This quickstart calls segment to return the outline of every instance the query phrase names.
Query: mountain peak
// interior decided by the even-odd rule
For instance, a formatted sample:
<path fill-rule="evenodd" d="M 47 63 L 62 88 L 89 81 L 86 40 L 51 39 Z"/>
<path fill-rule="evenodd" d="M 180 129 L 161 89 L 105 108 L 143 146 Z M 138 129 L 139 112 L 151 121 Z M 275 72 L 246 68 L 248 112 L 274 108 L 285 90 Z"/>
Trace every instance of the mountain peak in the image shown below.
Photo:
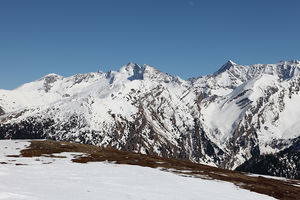
<path fill-rule="evenodd" d="M 236 63 L 231 60 L 228 60 L 227 63 L 232 65 L 236 65 Z"/>
<path fill-rule="evenodd" d="M 287 61 L 281 60 L 277 63 L 279 64 L 296 64 L 296 65 L 300 64 L 300 61 L 295 59 L 296 60 L 291 60 Z"/>
<path fill-rule="evenodd" d="M 38 80 L 40 81 L 51 82 L 55 82 L 55 81 L 63 79 L 64 77 L 60 75 L 53 73 L 49 73 L 51 74 L 48 74 Z"/>
<path fill-rule="evenodd" d="M 41 78 L 42 79 L 48 77 L 64 77 L 58 74 L 52 73 L 50 73 Z"/>
<path fill-rule="evenodd" d="M 231 60 L 229 60 L 223 65 L 222 66 L 216 73 L 213 74 L 216 75 L 217 75 L 225 71 L 230 69 L 230 68 L 235 66 L 238 65 Z"/>
<path fill-rule="evenodd" d="M 124 73 L 126 73 L 132 71 L 139 71 L 141 68 L 138 64 L 130 62 L 128 63 L 122 67 L 119 71 L 119 72 Z"/>
<path fill-rule="evenodd" d="M 140 67 L 137 63 L 129 62 L 124 66 L 129 67 Z"/>
<path fill-rule="evenodd" d="M 142 69 L 144 72 L 151 73 L 156 72 L 154 73 L 159 72 L 159 70 L 152 66 L 145 64 L 143 64 Z"/>

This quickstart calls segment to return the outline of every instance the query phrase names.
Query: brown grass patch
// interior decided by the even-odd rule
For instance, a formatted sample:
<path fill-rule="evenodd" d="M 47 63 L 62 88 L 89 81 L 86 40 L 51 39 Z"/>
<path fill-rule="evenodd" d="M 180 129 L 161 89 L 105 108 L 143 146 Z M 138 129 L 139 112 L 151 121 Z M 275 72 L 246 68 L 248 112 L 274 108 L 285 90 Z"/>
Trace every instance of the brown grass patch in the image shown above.
<path fill-rule="evenodd" d="M 46 155 L 50 157 L 60 157 L 58 156 L 54 156 L 55 153 L 70 152 L 77 152 L 84 153 L 84 155 L 74 157 L 73 162 L 81 163 L 94 162 L 100 162 L 104 161 L 113 162 L 117 164 L 125 164 L 136 165 L 154 168 L 160 168 L 165 171 L 171 171 L 186 176 L 190 176 L 208 179 L 215 179 L 233 183 L 239 187 L 259 193 L 268 195 L 278 199 L 287 200 L 295 200 L 300 199 L 300 187 L 293 186 L 296 184 L 300 184 L 300 181 L 296 180 L 280 180 L 267 178 L 259 176 L 255 177 L 248 176 L 247 174 L 218 168 L 190 162 L 173 159 L 163 158 L 156 156 L 149 156 L 126 151 L 121 151 L 110 148 L 103 148 L 90 145 L 86 145 L 74 143 L 62 142 L 46 140 L 47 141 L 32 141 L 28 149 L 22 150 L 21 155 L 25 157 L 37 157 Z"/>

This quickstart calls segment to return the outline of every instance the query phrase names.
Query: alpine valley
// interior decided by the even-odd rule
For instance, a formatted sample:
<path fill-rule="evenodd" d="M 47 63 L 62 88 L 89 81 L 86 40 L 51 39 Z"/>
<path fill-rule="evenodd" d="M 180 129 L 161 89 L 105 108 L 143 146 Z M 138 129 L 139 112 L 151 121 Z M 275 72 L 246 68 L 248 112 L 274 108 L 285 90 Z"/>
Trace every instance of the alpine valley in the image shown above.
<path fill-rule="evenodd" d="M 128 63 L 119 70 L 106 73 L 100 71 L 86 74 L 79 74 L 69 77 L 64 77 L 54 74 L 50 74 L 36 81 L 25 84 L 13 90 L 0 90 L 0 139 L 38 139 L 42 138 L 83 143 L 152 155 L 191 161 L 228 169 L 300 179 L 300 61 L 282 61 L 276 64 L 258 64 L 251 66 L 242 66 L 230 61 L 226 62 L 215 74 L 186 80 L 161 72 L 153 67 L 146 65 L 140 66 L 133 63 Z"/>

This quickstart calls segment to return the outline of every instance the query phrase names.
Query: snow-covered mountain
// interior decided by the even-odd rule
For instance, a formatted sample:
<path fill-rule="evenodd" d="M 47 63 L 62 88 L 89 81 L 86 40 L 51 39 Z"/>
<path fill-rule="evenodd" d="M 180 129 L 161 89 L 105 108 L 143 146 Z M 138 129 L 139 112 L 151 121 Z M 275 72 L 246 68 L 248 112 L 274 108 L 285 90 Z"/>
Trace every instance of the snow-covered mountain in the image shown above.
<path fill-rule="evenodd" d="M 276 64 L 258 64 L 251 66 L 242 66 L 230 61 L 223 65 L 217 72 L 212 75 L 187 80 L 161 72 L 153 67 L 146 65 L 140 66 L 130 62 L 118 71 L 79 74 L 69 77 L 64 77 L 54 74 L 50 74 L 36 81 L 25 84 L 13 90 L 0 90 L 0 138 L 48 138 L 92 144 L 100 146 L 108 146 L 120 149 L 192 161 L 230 169 L 234 169 L 251 158 L 266 154 L 276 154 L 288 148 L 299 146 L 300 128 L 300 96 L 299 92 L 300 80 L 300 61 L 282 61 Z M 298 170 L 295 165 L 291 170 Z"/>

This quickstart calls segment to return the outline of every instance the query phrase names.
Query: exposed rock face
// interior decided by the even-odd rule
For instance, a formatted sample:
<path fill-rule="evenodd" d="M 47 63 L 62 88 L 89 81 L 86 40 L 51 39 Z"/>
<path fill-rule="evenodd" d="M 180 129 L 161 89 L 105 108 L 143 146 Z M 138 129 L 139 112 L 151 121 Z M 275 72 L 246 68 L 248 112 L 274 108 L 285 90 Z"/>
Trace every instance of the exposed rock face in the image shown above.
<path fill-rule="evenodd" d="M 34 82 L 29 83 L 11 91 L 0 90 L 0 116 L 2 107 L 7 113 L 0 117 L 0 138 L 50 138 L 60 140 L 73 141 L 101 146 L 109 146 L 119 149 L 180 159 L 203 163 L 230 169 L 234 169 L 251 158 L 258 158 L 262 155 L 284 152 L 294 154 L 288 149 L 296 143 L 295 138 L 300 137 L 300 96 L 299 92 L 300 80 L 300 65 L 298 61 L 281 62 L 277 64 L 266 65 L 240 66 L 230 60 L 214 74 L 185 81 L 176 76 L 165 74 L 150 66 L 145 65 L 141 67 L 136 64 L 130 63 L 121 68 L 118 72 L 113 71 L 106 73 L 100 72 L 85 74 L 81 74 L 66 78 L 53 74 L 48 75 Z"/>

